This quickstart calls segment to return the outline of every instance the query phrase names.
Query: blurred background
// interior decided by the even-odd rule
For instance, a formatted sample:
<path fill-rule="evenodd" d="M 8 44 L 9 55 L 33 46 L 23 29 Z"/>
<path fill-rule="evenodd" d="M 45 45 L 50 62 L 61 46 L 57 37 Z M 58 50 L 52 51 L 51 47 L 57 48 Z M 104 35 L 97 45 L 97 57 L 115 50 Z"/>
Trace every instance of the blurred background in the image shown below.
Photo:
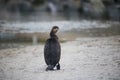
<path fill-rule="evenodd" d="M 16 0 L 0 0 L 0 19 L 2 20 L 6 20 L 11 21 L 12 18 L 12 21 L 16 20 L 23 21 L 27 21 L 36 20 L 43 21 L 60 20 L 80 20 L 84 18 L 89 18 L 102 19 L 111 20 L 120 21 L 120 0 Z"/>
<path fill-rule="evenodd" d="M 17 47 L 19 42 L 20 44 L 18 45 L 22 46 L 26 44 L 30 44 L 34 45 L 38 43 L 43 43 L 49 36 L 49 31 L 51 30 L 52 26 L 56 25 L 60 27 L 59 37 L 61 42 L 67 41 L 69 40 L 73 40 L 79 37 L 103 37 L 108 36 L 119 35 L 120 33 L 120 0 L 0 0 L 0 49 L 11 47 Z"/>

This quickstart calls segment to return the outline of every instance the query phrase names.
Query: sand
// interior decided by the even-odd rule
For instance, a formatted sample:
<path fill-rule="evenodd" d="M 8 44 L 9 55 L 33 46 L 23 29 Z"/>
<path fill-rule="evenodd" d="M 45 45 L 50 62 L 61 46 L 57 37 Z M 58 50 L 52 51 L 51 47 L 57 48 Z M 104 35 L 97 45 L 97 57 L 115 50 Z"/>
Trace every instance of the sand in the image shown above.
<path fill-rule="evenodd" d="M 112 36 L 110 37 L 87 37 L 81 38 L 71 41 L 63 43 L 61 43 L 62 51 L 61 59 L 60 62 L 61 66 L 61 70 L 47 71 L 45 71 L 46 66 L 47 67 L 44 61 L 43 50 L 44 46 L 43 44 L 18 48 L 1 49 L 0 52 L 0 80 L 120 80 L 120 36 Z"/>

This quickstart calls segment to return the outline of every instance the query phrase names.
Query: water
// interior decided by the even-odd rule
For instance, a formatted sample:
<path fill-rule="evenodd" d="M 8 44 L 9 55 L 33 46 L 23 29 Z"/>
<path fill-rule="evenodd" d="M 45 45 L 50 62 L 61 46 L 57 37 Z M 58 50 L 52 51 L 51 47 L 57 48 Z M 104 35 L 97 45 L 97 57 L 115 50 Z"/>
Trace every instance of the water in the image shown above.
<path fill-rule="evenodd" d="M 3 26 L 14 29 L 18 28 L 16 29 L 20 29 L 20 32 L 47 32 L 51 30 L 52 26 L 57 25 L 55 26 L 59 26 L 61 31 L 66 31 L 74 29 L 78 30 L 92 28 L 105 28 L 110 27 L 111 24 L 109 23 L 105 23 L 98 21 L 92 21 L 86 20 L 83 20 L 79 21 L 48 21 L 50 22 L 46 21 L 47 22 L 41 21 L 43 22 L 37 21 L 23 22 L 8 22 L 2 25 Z"/>

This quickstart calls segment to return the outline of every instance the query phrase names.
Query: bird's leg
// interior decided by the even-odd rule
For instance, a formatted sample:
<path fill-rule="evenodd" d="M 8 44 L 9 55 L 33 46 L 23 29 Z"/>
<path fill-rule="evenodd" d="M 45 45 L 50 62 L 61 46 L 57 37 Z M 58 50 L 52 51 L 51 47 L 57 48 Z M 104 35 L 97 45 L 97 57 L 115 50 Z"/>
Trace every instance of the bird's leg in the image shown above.
<path fill-rule="evenodd" d="M 57 67 L 57 70 L 60 70 L 60 64 L 58 63 L 56 67 Z"/>
<path fill-rule="evenodd" d="M 48 68 L 47 66 L 46 71 L 51 70 L 55 70 L 53 68 L 55 67 L 52 65 L 48 65 Z"/>

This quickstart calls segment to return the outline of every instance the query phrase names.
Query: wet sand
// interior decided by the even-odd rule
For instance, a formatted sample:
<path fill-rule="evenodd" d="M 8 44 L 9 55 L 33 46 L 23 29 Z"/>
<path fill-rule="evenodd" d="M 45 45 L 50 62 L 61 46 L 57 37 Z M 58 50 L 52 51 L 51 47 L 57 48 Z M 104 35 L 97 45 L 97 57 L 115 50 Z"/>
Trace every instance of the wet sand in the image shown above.
<path fill-rule="evenodd" d="M 63 80 L 120 80 L 120 36 L 118 35 L 119 36 L 103 37 L 84 37 L 78 38 L 74 40 L 63 43 L 61 43 L 62 49 L 62 54 L 60 63 L 61 65 L 61 70 L 49 71 L 45 71 L 46 65 L 44 61 L 43 52 L 44 44 L 37 45 L 31 46 L 27 46 L 19 48 L 14 48 L 4 49 L 0 50 L 0 80 L 49 80 L 58 80 L 56 79 Z"/>

